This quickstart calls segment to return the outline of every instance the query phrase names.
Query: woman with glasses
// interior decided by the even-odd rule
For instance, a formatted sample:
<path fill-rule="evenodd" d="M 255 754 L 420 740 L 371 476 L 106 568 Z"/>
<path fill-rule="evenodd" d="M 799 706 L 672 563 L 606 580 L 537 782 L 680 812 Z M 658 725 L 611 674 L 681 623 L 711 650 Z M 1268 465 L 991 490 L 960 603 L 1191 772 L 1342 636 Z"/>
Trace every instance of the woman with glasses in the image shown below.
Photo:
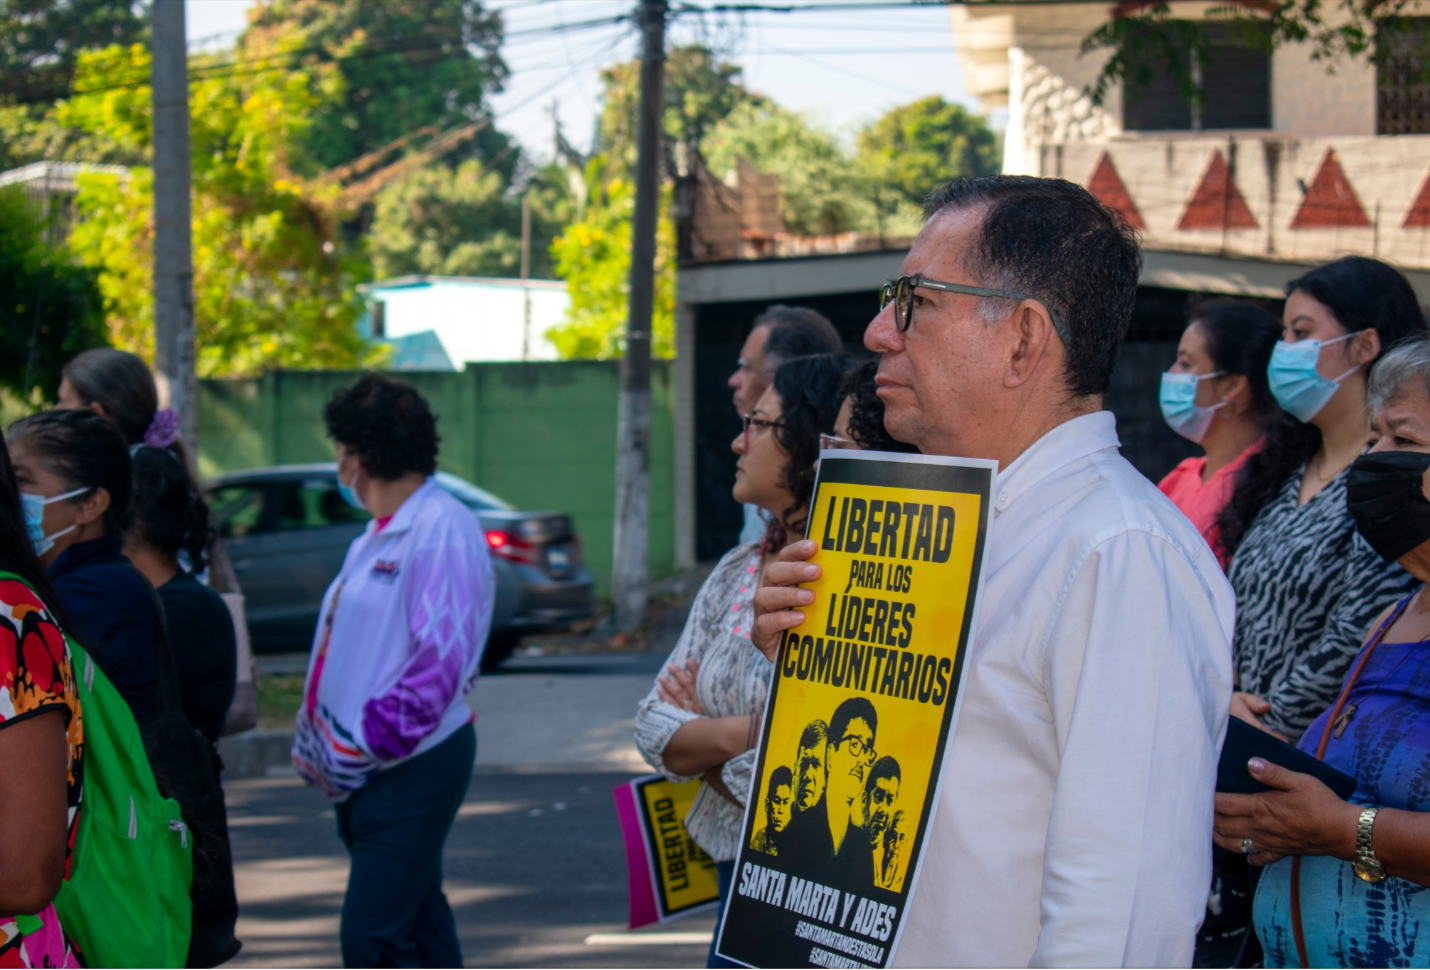
<path fill-rule="evenodd" d="M 703 783 L 685 822 L 689 834 L 718 865 L 722 911 L 733 874 L 746 798 L 751 786 L 756 745 L 773 666 L 749 641 L 754 596 L 765 564 L 773 560 L 788 541 L 803 535 L 821 434 L 831 432 L 841 401 L 841 387 L 849 362 L 844 355 L 817 355 L 784 362 L 750 413 L 731 447 L 739 457 L 733 494 L 736 501 L 756 504 L 772 517 L 762 541 L 735 547 L 720 560 L 698 593 L 668 666 L 636 711 L 636 742 L 647 762 L 675 782 L 700 778 Z M 732 965 L 715 959 L 712 945 L 710 966 Z"/>
<path fill-rule="evenodd" d="M 1267 367 L 1282 327 L 1270 313 L 1250 304 L 1218 299 L 1204 304 L 1194 313 L 1181 338 L 1173 366 L 1161 376 L 1160 405 L 1164 419 L 1174 432 L 1204 448 L 1204 455 L 1186 459 L 1164 477 L 1157 487 L 1192 521 L 1226 568 L 1231 556 L 1220 546 L 1216 521 L 1230 497 L 1239 470 L 1260 447 L 1268 426 L 1281 414 L 1267 380 Z"/>

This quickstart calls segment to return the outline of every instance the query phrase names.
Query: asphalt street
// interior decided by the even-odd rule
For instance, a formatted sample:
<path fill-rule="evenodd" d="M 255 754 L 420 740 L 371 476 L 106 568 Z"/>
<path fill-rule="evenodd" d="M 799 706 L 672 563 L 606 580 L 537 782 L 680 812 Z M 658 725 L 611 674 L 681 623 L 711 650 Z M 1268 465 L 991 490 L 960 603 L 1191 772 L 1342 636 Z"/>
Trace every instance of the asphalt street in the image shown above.
<path fill-rule="evenodd" d="M 630 740 L 635 703 L 647 692 L 664 654 L 516 658 L 503 670 L 481 679 L 471 701 L 478 714 L 478 768 L 445 850 L 446 889 L 456 917 L 468 966 L 703 966 L 714 916 L 706 913 L 632 933 L 626 931 L 627 903 L 625 859 L 611 793 L 613 787 L 646 770 Z M 230 966 L 339 966 L 337 934 L 348 860 L 334 829 L 333 813 L 325 798 L 280 768 L 269 777 L 226 781 L 244 949 Z"/>

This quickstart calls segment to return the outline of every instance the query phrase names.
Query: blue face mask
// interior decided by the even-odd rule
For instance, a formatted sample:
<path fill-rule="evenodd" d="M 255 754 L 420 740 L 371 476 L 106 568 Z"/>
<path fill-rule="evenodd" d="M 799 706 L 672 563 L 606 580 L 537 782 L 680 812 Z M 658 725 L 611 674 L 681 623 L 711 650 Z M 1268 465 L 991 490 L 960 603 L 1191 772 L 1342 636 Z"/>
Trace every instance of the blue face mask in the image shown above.
<path fill-rule="evenodd" d="M 1199 381 L 1223 376 L 1224 372 L 1217 371 L 1203 375 L 1166 372 L 1162 374 L 1159 401 L 1164 419 L 1176 433 L 1199 444 L 1203 439 L 1216 411 L 1226 405 L 1225 399 L 1211 407 L 1198 407 L 1195 402 Z"/>
<path fill-rule="evenodd" d="M 50 535 L 44 535 L 43 526 L 44 506 L 83 494 L 91 490 L 89 487 L 82 487 L 53 497 L 47 498 L 41 495 L 23 492 L 20 494 L 22 510 L 28 535 L 37 556 L 44 556 L 54 545 L 56 540 L 77 528 L 75 524 Z"/>
<path fill-rule="evenodd" d="M 337 484 L 338 491 L 343 500 L 353 508 L 362 511 L 367 511 L 361 499 L 356 492 L 354 487 L 344 482 L 339 473 Z M 353 482 L 355 486 L 356 476 L 356 472 L 353 477 Z"/>
<path fill-rule="evenodd" d="M 1340 381 L 1359 368 L 1359 364 L 1334 379 L 1327 379 L 1317 372 L 1320 348 L 1349 339 L 1356 334 L 1350 333 L 1328 341 L 1307 339 L 1292 343 L 1278 340 L 1268 366 L 1268 379 L 1271 392 L 1283 409 L 1301 422 L 1309 422 L 1336 393 Z"/>

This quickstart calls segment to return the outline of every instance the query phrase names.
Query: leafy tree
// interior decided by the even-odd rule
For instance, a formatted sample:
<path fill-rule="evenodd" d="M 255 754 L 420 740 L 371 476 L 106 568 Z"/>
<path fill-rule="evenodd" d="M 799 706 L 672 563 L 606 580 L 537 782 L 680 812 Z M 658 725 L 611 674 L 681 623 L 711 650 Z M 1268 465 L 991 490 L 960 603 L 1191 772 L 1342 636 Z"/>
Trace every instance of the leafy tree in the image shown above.
<path fill-rule="evenodd" d="M 77 265 L 63 246 L 54 246 L 55 231 L 38 207 L 20 188 L 0 188 L 0 385 L 24 399 L 52 398 L 59 382 L 61 366 L 76 353 L 105 342 L 102 302 L 93 273 Z"/>
<path fill-rule="evenodd" d="M 251 25 L 241 38 L 240 53 L 249 58 L 273 58 L 276 51 L 291 51 L 289 58 L 327 84 L 329 96 L 317 107 L 302 140 L 305 152 L 321 169 L 341 165 L 427 125 L 445 126 L 486 115 L 486 96 L 499 89 L 508 71 L 498 52 L 502 35 L 500 14 L 486 10 L 478 0 L 275 0 L 251 11 Z M 482 154 L 491 159 L 505 147 L 505 137 L 489 128 L 477 139 Z"/>
<path fill-rule="evenodd" d="M 458 275 L 508 277 L 520 274 L 522 193 L 514 192 L 500 171 L 472 159 L 451 170 L 441 164 L 415 172 L 378 194 L 368 239 L 376 278 L 388 278 L 409 274 Z M 531 277 L 548 279 L 553 271 L 550 246 L 575 216 L 568 180 L 556 165 L 529 172 L 523 189 L 531 207 Z"/>
<path fill-rule="evenodd" d="M 0 0 L 0 99 L 28 101 L 52 100 L 66 95 L 81 51 L 140 42 L 148 34 L 141 3 L 130 0 Z"/>
<path fill-rule="evenodd" d="M 603 70 L 603 105 L 597 131 L 598 154 L 586 165 L 580 190 L 562 195 L 558 166 L 543 174 L 546 195 L 553 200 L 552 213 L 571 212 L 574 219 L 550 247 L 556 273 L 566 281 L 571 300 L 567 323 L 549 333 L 551 341 L 565 358 L 620 357 L 628 314 L 631 220 L 633 212 L 639 94 L 640 61 L 631 61 Z M 666 182 L 657 230 L 656 287 L 652 352 L 656 357 L 673 355 L 676 234 L 668 214 L 675 192 L 692 181 L 691 155 L 700 150 L 709 132 L 739 106 L 757 99 L 742 86 L 739 66 L 717 61 L 713 53 L 701 45 L 670 48 L 665 63 L 662 156 Z"/>
<path fill-rule="evenodd" d="M 921 202 L 934 187 L 954 177 L 980 177 L 1000 170 L 994 135 L 980 116 L 935 95 L 893 108 L 858 133 L 856 162 L 864 177 L 865 193 L 872 203 L 879 233 L 913 235 L 922 221 Z"/>
<path fill-rule="evenodd" d="M 631 221 L 634 207 L 634 186 L 627 178 L 605 178 L 609 161 L 599 155 L 588 164 L 586 182 L 595 188 L 582 216 L 552 243 L 551 252 L 558 275 L 566 281 L 571 302 L 566 323 L 549 331 L 547 336 L 563 359 L 620 357 L 623 353 L 629 289 Z M 655 357 L 672 357 L 674 352 L 675 232 L 666 212 L 671 191 L 663 192 L 662 216 L 658 219 L 652 352 Z"/>
<path fill-rule="evenodd" d="M 106 139 L 93 137 L 56 123 L 53 102 L 68 95 L 80 51 L 144 41 L 148 32 L 142 4 L 117 0 L 0 0 L 0 171 L 44 159 L 129 163 L 138 162 Z"/>
<path fill-rule="evenodd" d="M 521 231 L 520 203 L 507 196 L 500 172 L 486 171 L 478 161 L 463 162 L 455 171 L 442 166 L 420 170 L 383 190 L 377 198 L 375 216 L 369 236 L 375 277 L 384 279 L 407 274 L 513 276 L 519 271 Z"/>
<path fill-rule="evenodd" d="M 667 175 L 674 175 L 687 164 L 687 152 L 700 149 L 707 133 L 738 106 L 759 98 L 744 89 L 739 66 L 726 62 L 717 62 L 711 50 L 699 45 L 676 46 L 668 51 L 664 75 L 664 108 L 662 117 Z M 627 177 L 635 170 L 638 119 L 640 60 L 619 64 L 602 71 L 603 103 L 597 131 L 598 147 L 609 157 L 606 178 Z"/>
<path fill-rule="evenodd" d="M 204 77 L 202 57 L 190 90 L 192 121 L 194 290 L 200 376 L 252 374 L 266 367 L 349 367 L 363 363 L 367 349 L 354 328 L 359 309 L 354 287 L 365 278 L 367 261 L 361 248 L 344 244 L 337 230 L 336 187 L 310 184 L 293 174 L 293 160 L 323 97 L 341 98 L 341 84 L 323 87 L 303 73 L 287 70 L 226 71 Z M 140 166 L 127 178 L 97 172 L 81 176 L 77 204 L 82 217 L 69 242 L 83 263 L 97 272 L 114 344 L 147 356 L 152 353 L 152 170 Z M 108 87 L 102 81 L 126 70 L 145 78 L 150 73 L 147 49 L 134 45 L 81 56 L 75 85 L 95 91 L 64 102 L 57 116 L 62 123 L 102 135 L 145 155 L 151 148 L 151 92 L 147 85 Z"/>
<path fill-rule="evenodd" d="M 861 196 L 857 173 L 833 136 L 811 125 L 803 116 L 766 101 L 741 103 L 711 131 L 703 150 L 709 169 L 718 179 L 735 170 L 737 159 L 743 157 L 761 171 L 779 176 L 781 214 L 790 232 L 800 234 L 823 234 L 850 231 L 869 221 L 869 206 Z"/>

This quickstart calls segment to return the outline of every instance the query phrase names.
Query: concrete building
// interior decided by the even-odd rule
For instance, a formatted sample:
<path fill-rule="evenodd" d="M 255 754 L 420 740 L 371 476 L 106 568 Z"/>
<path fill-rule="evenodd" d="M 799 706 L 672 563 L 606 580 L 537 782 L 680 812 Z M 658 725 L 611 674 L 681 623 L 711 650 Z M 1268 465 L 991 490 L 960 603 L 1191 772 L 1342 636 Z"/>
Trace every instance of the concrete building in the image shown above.
<path fill-rule="evenodd" d="M 391 367 L 397 370 L 460 370 L 468 362 L 557 360 L 557 352 L 547 338 L 548 331 L 564 321 L 569 299 L 564 281 L 465 277 L 407 276 L 364 285 L 359 288 L 369 307 L 360 325 L 365 335 L 388 343 L 394 350 Z"/>
<path fill-rule="evenodd" d="M 1194 111 L 1165 75 L 1131 98 L 1114 84 L 1100 106 L 1087 95 L 1107 55 L 1080 54 L 1083 39 L 1118 11 L 1141 4 L 1024 2 L 950 5 L 958 69 L 983 110 L 1007 109 L 1003 171 L 1076 180 L 1126 215 L 1143 234 L 1145 266 L 1134 316 L 1106 404 L 1117 416 L 1125 456 L 1155 480 L 1195 449 L 1164 426 L 1157 405 L 1157 381 L 1172 360 L 1191 305 L 1211 295 L 1257 299 L 1278 314 L 1285 283 L 1320 263 L 1348 253 L 1379 256 L 1402 267 L 1426 303 L 1430 296 L 1430 86 L 1422 83 L 1413 43 L 1378 64 L 1365 60 L 1338 64 L 1330 74 L 1306 46 L 1286 46 L 1267 56 L 1226 42 L 1214 43 L 1211 68 L 1204 73 L 1205 109 Z M 863 330 L 877 309 L 876 288 L 896 273 L 908 241 L 864 237 L 792 238 L 769 218 L 770 180 L 742 170 L 733 182 L 697 185 L 677 294 L 675 509 L 677 565 L 716 558 L 735 543 L 741 514 L 729 494 L 734 460 L 728 446 L 740 427 L 724 385 L 753 317 L 772 302 L 812 306 L 831 318 L 851 350 L 861 350 Z M 1178 17 L 1205 18 L 1226 4 L 1187 0 L 1172 5 Z M 1411 20 L 1411 38 L 1430 21 Z"/>
<path fill-rule="evenodd" d="M 1419 78 L 1419 40 L 1430 27 L 1430 17 L 1407 18 L 1404 32 L 1381 38 L 1391 52 L 1382 64 L 1368 58 L 1332 64 L 1314 58 L 1312 44 L 1284 45 L 1270 55 L 1236 46 L 1224 21 L 1212 21 L 1211 65 L 1204 71 L 1205 109 L 1197 111 L 1179 96 L 1169 71 L 1132 97 L 1115 85 L 1100 107 L 1085 92 L 1101 71 L 1106 54 L 1080 54 L 1080 40 L 1106 21 L 1108 9 L 1094 4 L 1050 3 L 957 5 L 949 8 L 965 84 L 986 109 L 1007 107 L 1004 172 L 1061 177 L 1080 182 L 1127 215 L 1153 253 L 1206 254 L 1223 291 L 1274 293 L 1276 280 L 1252 283 L 1259 269 L 1246 260 L 1304 266 L 1352 253 L 1378 256 L 1409 270 L 1430 270 L 1430 87 Z M 1185 1 L 1174 5 L 1177 17 L 1205 18 L 1225 5 Z"/>

